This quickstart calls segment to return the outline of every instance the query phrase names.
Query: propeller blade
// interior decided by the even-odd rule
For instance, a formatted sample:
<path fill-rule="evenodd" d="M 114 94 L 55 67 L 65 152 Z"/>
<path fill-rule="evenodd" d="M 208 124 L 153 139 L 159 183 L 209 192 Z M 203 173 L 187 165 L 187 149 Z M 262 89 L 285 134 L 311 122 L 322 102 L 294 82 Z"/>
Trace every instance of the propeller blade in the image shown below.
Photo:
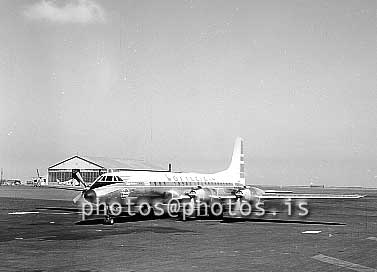
<path fill-rule="evenodd" d="M 84 191 L 82 192 L 76 196 L 73 200 L 74 204 L 75 203 L 82 197 Z"/>
<path fill-rule="evenodd" d="M 86 188 L 88 187 L 85 183 L 80 173 L 81 172 L 77 172 L 73 174 L 73 178 L 75 179 Z"/>
<path fill-rule="evenodd" d="M 235 203 L 234 210 L 236 213 L 240 213 L 241 199 L 242 198 L 237 198 Z"/>

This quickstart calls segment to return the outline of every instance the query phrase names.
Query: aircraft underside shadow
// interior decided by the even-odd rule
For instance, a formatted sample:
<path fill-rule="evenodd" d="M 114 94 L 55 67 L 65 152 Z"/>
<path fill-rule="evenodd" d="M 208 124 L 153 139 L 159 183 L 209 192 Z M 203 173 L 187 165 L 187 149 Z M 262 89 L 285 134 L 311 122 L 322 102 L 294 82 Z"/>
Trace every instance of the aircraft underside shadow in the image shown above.
<path fill-rule="evenodd" d="M 221 223 L 229 223 L 246 222 L 267 223 L 288 224 L 305 224 L 312 225 L 310 224 L 317 225 L 337 225 L 341 226 L 342 225 L 346 225 L 345 223 L 339 222 L 318 221 L 297 220 L 274 219 L 253 218 L 228 217 L 224 217 Z"/>
<path fill-rule="evenodd" d="M 120 223 L 135 222 L 152 221 L 162 219 L 169 220 L 174 220 L 174 218 L 167 216 L 146 216 L 134 215 L 132 216 L 128 215 L 126 216 L 120 216 L 114 217 L 114 223 Z M 104 218 L 102 217 L 95 217 L 97 218 L 92 218 L 76 222 L 75 224 L 78 225 L 87 225 L 104 224 Z"/>
<path fill-rule="evenodd" d="M 37 211 L 44 210 L 60 211 L 73 212 L 80 213 L 81 211 L 81 209 L 73 207 L 40 207 L 36 208 Z"/>
<path fill-rule="evenodd" d="M 297 220 L 275 219 L 251 218 L 234 217 L 230 217 L 216 218 L 207 216 L 192 217 L 188 217 L 184 219 L 180 217 L 158 216 L 160 217 L 133 215 L 135 216 L 120 216 L 114 218 L 114 223 L 120 223 L 137 222 L 150 221 L 164 219 L 164 220 L 179 221 L 185 222 L 186 221 L 209 221 L 223 223 L 229 223 L 250 222 L 254 223 L 289 224 L 320 225 L 324 225 L 343 226 L 347 223 L 340 222 L 318 221 Z M 100 218 L 96 218 L 88 219 L 74 223 L 77 225 L 87 225 L 104 224 L 104 218 Z"/>
<path fill-rule="evenodd" d="M 326 225 L 343 226 L 347 224 L 340 222 L 319 221 L 299 220 L 277 219 L 257 218 L 241 217 L 237 217 L 225 216 L 220 218 L 216 217 L 208 216 L 203 216 L 187 217 L 183 219 L 181 216 L 171 217 L 167 215 L 157 216 L 142 216 L 138 214 L 136 215 L 130 215 L 120 216 L 114 217 L 114 223 L 140 222 L 145 221 L 158 220 L 160 219 L 178 221 L 215 221 L 221 223 L 233 223 L 244 222 L 265 223 L 288 224 L 295 224 L 318 225 Z M 98 217 L 89 218 L 85 220 L 79 221 L 74 224 L 78 225 L 89 225 L 104 224 L 104 217 Z M 80 212 L 80 209 L 76 208 L 62 207 L 41 207 L 36 210 L 52 210 L 59 211 Z"/>

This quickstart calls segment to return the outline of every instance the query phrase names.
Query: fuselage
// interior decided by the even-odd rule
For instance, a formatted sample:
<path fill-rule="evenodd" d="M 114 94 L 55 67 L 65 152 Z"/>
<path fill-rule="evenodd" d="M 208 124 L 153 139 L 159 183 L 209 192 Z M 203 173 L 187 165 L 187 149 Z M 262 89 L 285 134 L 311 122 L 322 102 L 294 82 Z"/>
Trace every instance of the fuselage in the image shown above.
<path fill-rule="evenodd" d="M 200 190 L 203 198 L 207 195 L 226 196 L 231 195 L 235 188 L 244 186 L 243 184 L 231 179 L 226 172 L 220 172 L 216 174 L 183 173 L 169 172 L 134 171 L 122 171 L 118 172 L 114 172 L 101 175 L 90 187 L 88 191 L 83 197 L 90 202 L 100 201 L 108 203 L 112 201 L 116 201 L 124 205 L 127 199 L 136 200 L 140 198 L 156 198 L 165 199 L 178 198 L 186 195 L 195 189 Z"/>

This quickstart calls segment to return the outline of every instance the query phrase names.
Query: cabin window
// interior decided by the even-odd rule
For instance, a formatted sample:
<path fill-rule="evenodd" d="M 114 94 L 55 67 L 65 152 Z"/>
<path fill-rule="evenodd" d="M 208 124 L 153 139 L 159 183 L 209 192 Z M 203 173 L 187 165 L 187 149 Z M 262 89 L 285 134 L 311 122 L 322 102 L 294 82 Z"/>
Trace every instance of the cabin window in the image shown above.
<path fill-rule="evenodd" d="M 106 181 L 112 181 L 112 176 L 106 176 Z"/>

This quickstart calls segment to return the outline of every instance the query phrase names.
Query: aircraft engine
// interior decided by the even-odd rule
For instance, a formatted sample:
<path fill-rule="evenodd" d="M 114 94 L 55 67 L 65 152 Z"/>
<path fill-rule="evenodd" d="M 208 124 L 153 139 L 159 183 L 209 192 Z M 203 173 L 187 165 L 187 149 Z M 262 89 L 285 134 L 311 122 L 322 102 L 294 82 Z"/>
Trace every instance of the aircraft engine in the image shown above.
<path fill-rule="evenodd" d="M 234 194 L 237 198 L 243 200 L 251 202 L 253 202 L 257 200 L 259 201 L 259 196 L 263 195 L 264 193 L 264 191 L 258 188 L 254 187 L 245 186 L 242 188 L 240 188 L 235 191 Z"/>
<path fill-rule="evenodd" d="M 237 199 L 243 199 L 241 200 L 251 201 L 252 199 L 252 194 L 250 188 L 241 188 L 237 190 L 234 192 L 234 196 L 235 195 Z"/>
<path fill-rule="evenodd" d="M 180 195 L 181 194 L 174 190 L 169 190 L 168 192 L 164 193 L 163 198 L 167 200 L 170 200 L 172 198 L 178 198 Z"/>
<path fill-rule="evenodd" d="M 191 199 L 195 199 L 197 200 L 206 202 L 211 200 L 210 195 L 212 194 L 211 190 L 207 188 L 205 189 L 204 189 L 200 187 L 193 189 L 188 193 L 187 194 Z"/>

